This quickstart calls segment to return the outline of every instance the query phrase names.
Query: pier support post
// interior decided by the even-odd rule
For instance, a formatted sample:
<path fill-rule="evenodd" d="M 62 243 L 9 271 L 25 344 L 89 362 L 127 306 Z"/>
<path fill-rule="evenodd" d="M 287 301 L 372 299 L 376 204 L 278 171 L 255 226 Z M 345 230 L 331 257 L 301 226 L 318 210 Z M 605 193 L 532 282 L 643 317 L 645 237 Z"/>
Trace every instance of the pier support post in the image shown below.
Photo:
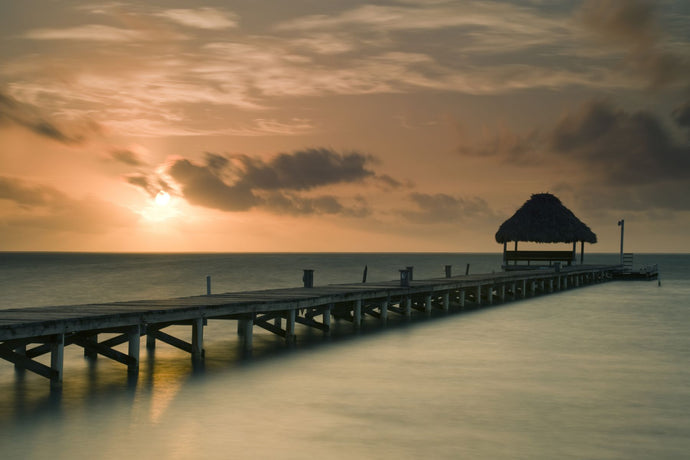
<path fill-rule="evenodd" d="M 330 335 L 331 331 L 330 332 L 331 320 L 331 312 L 333 308 L 334 304 L 330 303 L 332 304 L 329 304 L 324 308 L 322 320 L 324 325 L 326 329 L 323 334 Z"/>
<path fill-rule="evenodd" d="M 147 332 L 146 337 L 146 348 L 149 350 L 155 350 L 156 344 L 156 340 L 155 335 L 149 332 Z"/>
<path fill-rule="evenodd" d="M 404 300 L 404 307 L 405 317 L 409 319 L 411 317 L 412 307 L 412 299 L 410 296 L 406 296 Z"/>
<path fill-rule="evenodd" d="M 50 350 L 51 358 L 50 367 L 54 372 L 51 377 L 50 382 L 51 388 L 58 388 L 62 386 L 63 376 L 64 352 L 64 334 L 56 334 L 50 344 Z"/>
<path fill-rule="evenodd" d="M 499 298 L 501 302 L 503 302 L 505 301 L 506 293 L 506 286 L 505 284 L 501 284 L 499 291 Z"/>
<path fill-rule="evenodd" d="M 553 293 L 554 289 L 554 282 L 553 278 L 550 278 L 549 281 L 549 293 Z"/>
<path fill-rule="evenodd" d="M 140 347 L 140 329 L 139 325 L 131 327 L 127 332 L 128 340 L 128 356 L 132 359 L 128 365 L 128 372 L 131 374 L 138 373 L 139 369 Z"/>
<path fill-rule="evenodd" d="M 359 299 L 355 301 L 355 302 L 353 314 L 353 319 L 354 325 L 357 329 L 361 327 L 362 319 L 362 301 Z"/>
<path fill-rule="evenodd" d="M 488 290 L 487 291 L 487 300 L 488 305 L 492 305 L 493 303 L 493 298 L 494 286 L 492 285 L 487 286 Z"/>
<path fill-rule="evenodd" d="M 459 301 L 460 307 L 464 309 L 465 307 L 465 291 L 464 289 L 460 289 L 459 292 Z"/>
<path fill-rule="evenodd" d="M 296 309 L 291 309 L 286 312 L 287 313 L 286 322 L 286 333 L 285 337 L 286 343 L 290 344 L 294 344 L 296 340 L 295 333 L 295 323 Z"/>
<path fill-rule="evenodd" d="M 478 306 L 482 304 L 481 298 L 482 292 L 481 284 L 480 286 L 479 284 L 476 289 L 476 303 Z"/>
<path fill-rule="evenodd" d="M 527 282 L 524 278 L 521 282 L 521 298 L 526 298 L 527 296 L 527 292 L 526 290 L 527 286 Z"/>
<path fill-rule="evenodd" d="M 203 345 L 204 341 L 203 336 L 204 318 L 198 318 L 193 320 L 192 325 L 192 359 L 197 360 L 203 358 L 204 354 L 204 350 Z"/>
<path fill-rule="evenodd" d="M 443 310 L 447 312 L 449 310 L 450 302 L 450 296 L 449 292 L 446 291 L 443 295 Z"/>
<path fill-rule="evenodd" d="M 13 349 L 14 353 L 23 357 L 26 357 L 26 353 L 27 349 L 26 343 L 15 348 Z M 26 369 L 17 363 L 15 363 L 14 366 L 16 371 L 22 374 L 25 370 Z"/>
<path fill-rule="evenodd" d="M 388 308 L 389 300 L 384 300 L 386 301 L 383 301 L 380 307 L 381 315 L 380 317 L 382 324 L 386 325 L 387 321 L 388 315 Z"/>
<path fill-rule="evenodd" d="M 84 357 L 91 359 L 96 359 L 98 355 L 98 354 L 95 350 L 91 349 L 85 347 L 83 353 L 84 353 Z M 85 338 L 85 339 L 88 343 L 92 344 L 96 344 L 98 341 L 98 334 L 94 334 L 92 335 Z"/>

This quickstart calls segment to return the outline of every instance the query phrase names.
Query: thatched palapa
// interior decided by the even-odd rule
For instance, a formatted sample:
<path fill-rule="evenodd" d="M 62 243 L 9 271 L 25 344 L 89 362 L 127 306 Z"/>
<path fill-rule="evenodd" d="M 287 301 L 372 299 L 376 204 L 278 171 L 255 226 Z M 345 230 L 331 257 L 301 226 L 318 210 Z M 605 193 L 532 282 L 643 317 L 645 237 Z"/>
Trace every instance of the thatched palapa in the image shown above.
<path fill-rule="evenodd" d="M 557 197 L 548 193 L 532 194 L 530 199 L 511 217 L 500 226 L 495 236 L 497 243 L 505 243 L 511 241 L 518 241 L 544 243 L 565 243 L 578 242 L 597 243 L 597 238 L 590 228 L 576 217 L 569 209 L 565 207 Z"/>
<path fill-rule="evenodd" d="M 550 262 L 548 263 L 561 261 L 570 264 L 575 261 L 576 251 L 576 243 L 581 241 L 581 264 L 584 256 L 584 242 L 597 243 L 596 235 L 552 194 L 546 193 L 532 195 L 530 199 L 511 217 L 500 226 L 495 236 L 496 242 L 504 244 L 504 266 L 507 270 L 509 262 L 527 261 L 528 266 L 531 261 Z M 573 243 L 572 253 L 561 251 L 517 251 L 518 241 L 544 243 Z M 510 240 L 515 242 L 515 251 L 507 251 L 507 244 Z"/>

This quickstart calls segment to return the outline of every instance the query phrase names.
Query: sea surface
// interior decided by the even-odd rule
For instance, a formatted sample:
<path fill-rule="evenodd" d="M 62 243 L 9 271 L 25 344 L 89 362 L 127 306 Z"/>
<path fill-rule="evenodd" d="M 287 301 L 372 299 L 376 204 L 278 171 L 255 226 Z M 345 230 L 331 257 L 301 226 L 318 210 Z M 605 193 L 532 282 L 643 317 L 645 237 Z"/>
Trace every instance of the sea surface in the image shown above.
<path fill-rule="evenodd" d="M 0 360 L 0 459 L 86 458 L 245 459 L 363 458 L 370 459 L 681 459 L 690 457 L 690 255 L 636 254 L 635 265 L 659 264 L 661 282 L 611 282 L 464 312 L 438 313 L 404 322 L 389 313 L 389 326 L 382 329 L 374 318 L 367 318 L 362 331 L 356 335 L 347 323 L 335 322 L 333 337 L 298 327 L 298 344 L 288 350 L 277 337 L 255 328 L 253 357 L 241 354 L 234 321 L 210 321 L 205 331 L 205 364 L 194 366 L 186 353 L 159 343 L 154 353 L 142 348 L 140 373 L 136 379 L 128 378 L 125 367 L 100 356 L 95 362 L 85 360 L 80 347 L 66 347 L 63 390 L 51 393 L 46 379 L 29 373 L 16 373 L 12 364 Z M 500 271 L 500 254 L 122 254 L 0 253 L 0 309 L 9 308 L 197 295 L 206 293 L 206 276 L 211 276 L 213 293 L 302 285 L 302 269 L 314 269 L 314 285 L 361 281 L 365 264 L 369 281 L 397 279 L 398 269 L 413 265 L 415 279 L 443 277 L 445 264 L 453 265 L 453 273 Z M 585 263 L 617 263 L 616 254 L 590 254 Z M 188 338 L 189 328 L 177 327 L 174 333 Z"/>

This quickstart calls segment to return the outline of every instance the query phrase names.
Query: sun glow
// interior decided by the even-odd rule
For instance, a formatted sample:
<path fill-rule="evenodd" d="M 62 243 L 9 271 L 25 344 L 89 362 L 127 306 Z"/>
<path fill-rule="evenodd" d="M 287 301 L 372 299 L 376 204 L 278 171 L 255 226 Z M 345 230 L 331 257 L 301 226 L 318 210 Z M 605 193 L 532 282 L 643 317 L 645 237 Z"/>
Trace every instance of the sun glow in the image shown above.
<path fill-rule="evenodd" d="M 163 191 L 159 191 L 155 198 L 155 203 L 159 206 L 163 206 L 167 205 L 170 201 L 170 196 L 167 192 Z"/>

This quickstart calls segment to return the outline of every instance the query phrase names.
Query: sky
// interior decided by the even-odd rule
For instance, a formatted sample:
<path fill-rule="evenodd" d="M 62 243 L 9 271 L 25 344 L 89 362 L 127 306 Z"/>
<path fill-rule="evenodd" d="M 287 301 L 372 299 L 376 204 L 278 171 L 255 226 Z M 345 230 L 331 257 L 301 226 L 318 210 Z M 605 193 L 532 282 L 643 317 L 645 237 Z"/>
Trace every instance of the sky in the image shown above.
<path fill-rule="evenodd" d="M 597 234 L 599 242 L 585 251 L 616 252 L 619 248 L 619 219 L 625 219 L 625 252 L 690 252 L 690 3 L 685 0 L 485 1 L 406 0 L 372 1 L 290 0 L 100 2 L 69 0 L 0 1 L 0 251 L 235 252 L 498 252 L 495 232 L 533 193 L 553 193 Z"/>

